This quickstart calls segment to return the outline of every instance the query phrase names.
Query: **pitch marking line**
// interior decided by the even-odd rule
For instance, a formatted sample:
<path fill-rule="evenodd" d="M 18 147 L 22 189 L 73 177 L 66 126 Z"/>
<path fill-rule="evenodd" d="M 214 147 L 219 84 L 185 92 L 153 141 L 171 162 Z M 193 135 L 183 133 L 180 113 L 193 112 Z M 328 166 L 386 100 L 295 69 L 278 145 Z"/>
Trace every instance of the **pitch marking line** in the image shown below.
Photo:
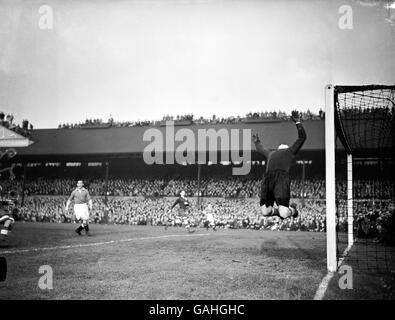
<path fill-rule="evenodd" d="M 1 252 L 0 253 L 4 254 L 25 253 L 34 252 L 46 251 L 64 249 L 69 249 L 87 247 L 101 246 L 103 245 L 120 243 L 125 242 L 129 242 L 141 240 L 151 240 L 167 238 L 176 237 L 186 237 L 207 236 L 211 233 L 206 233 L 204 234 L 197 234 L 179 235 L 175 234 L 171 235 L 155 236 L 148 237 L 132 238 L 116 240 L 106 241 L 101 242 L 91 243 L 72 245 L 56 246 L 52 247 L 30 248 L 29 249 L 9 250 Z"/>
<path fill-rule="evenodd" d="M 336 272 L 328 272 L 324 278 L 322 280 L 315 294 L 314 299 L 315 300 L 322 300 L 324 297 L 330 282 L 333 277 L 335 273 Z M 340 267 L 349 251 L 351 250 L 351 246 L 350 248 L 346 248 L 343 253 L 341 258 L 340 258 L 338 263 L 338 267 Z"/>

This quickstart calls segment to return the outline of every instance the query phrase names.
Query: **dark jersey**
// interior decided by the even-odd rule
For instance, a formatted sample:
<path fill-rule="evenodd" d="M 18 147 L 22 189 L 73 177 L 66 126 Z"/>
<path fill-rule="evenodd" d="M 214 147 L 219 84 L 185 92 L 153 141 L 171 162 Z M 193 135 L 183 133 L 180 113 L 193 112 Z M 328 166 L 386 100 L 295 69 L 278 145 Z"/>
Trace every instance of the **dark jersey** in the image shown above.
<path fill-rule="evenodd" d="M 9 211 L 9 202 L 7 201 L 0 201 L 0 218 L 4 216 L 9 216 L 11 215 Z"/>
<path fill-rule="evenodd" d="M 9 213 L 7 209 L 6 211 L 3 207 L 0 207 L 0 218 L 7 215 L 8 217 Z"/>
<path fill-rule="evenodd" d="M 180 209 L 185 210 L 186 210 L 188 206 L 189 208 L 189 202 L 187 198 L 179 197 L 178 197 L 174 203 L 171 208 L 172 209 L 178 204 Z"/>
<path fill-rule="evenodd" d="M 297 126 L 298 134 L 298 138 L 293 145 L 286 149 L 283 149 L 271 151 L 264 149 L 260 141 L 255 142 L 255 146 L 257 151 L 265 156 L 267 160 L 266 171 L 267 172 L 278 170 L 289 172 L 290 167 L 295 156 L 299 150 L 300 150 L 306 139 L 306 134 L 304 128 L 299 122 L 296 126 Z"/>

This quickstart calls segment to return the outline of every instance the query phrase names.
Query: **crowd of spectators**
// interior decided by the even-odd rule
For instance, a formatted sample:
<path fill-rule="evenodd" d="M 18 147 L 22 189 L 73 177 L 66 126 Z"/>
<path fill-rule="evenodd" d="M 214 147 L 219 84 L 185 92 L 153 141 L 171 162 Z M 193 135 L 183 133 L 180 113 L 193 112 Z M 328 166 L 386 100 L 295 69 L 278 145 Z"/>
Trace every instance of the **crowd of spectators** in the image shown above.
<path fill-rule="evenodd" d="M 157 225 L 163 225 L 163 221 L 169 219 L 173 225 L 178 225 L 182 222 L 177 218 L 177 209 L 167 217 L 167 212 L 180 192 L 184 189 L 191 202 L 191 217 L 196 225 L 204 225 L 203 209 L 211 202 L 219 227 L 280 230 L 325 231 L 325 180 L 318 179 L 306 180 L 303 184 L 302 180 L 291 180 L 291 202 L 296 202 L 300 210 L 299 217 L 285 220 L 262 217 L 260 212 L 259 201 L 260 179 L 253 179 L 230 177 L 211 177 L 201 179 L 200 208 L 196 205 L 198 188 L 196 179 L 109 179 L 107 187 L 104 180 L 97 179 L 86 181 L 86 185 L 94 199 L 94 208 L 90 215 L 94 223 Z M 20 208 L 19 219 L 25 221 L 56 222 L 72 222 L 72 211 L 65 212 L 64 208 L 68 196 L 75 187 L 75 179 L 42 179 L 26 181 L 24 205 Z M 386 180 L 355 181 L 354 190 L 356 219 L 369 219 L 371 230 L 370 234 L 379 232 L 381 218 L 390 212 L 391 200 L 394 196 L 392 181 Z M 347 231 L 347 200 L 343 197 L 337 202 L 339 230 Z M 3 192 L 17 189 L 20 195 L 23 182 L 4 180 L 2 184 Z M 344 184 L 339 182 L 337 188 L 339 195 L 344 194 Z"/>
<path fill-rule="evenodd" d="M 365 106 L 358 107 L 351 105 L 351 107 L 344 107 L 342 110 L 342 116 L 346 119 L 355 119 L 355 115 L 358 114 L 361 120 L 362 119 L 377 119 L 375 120 L 391 119 L 392 115 L 395 114 L 395 106 L 389 107 L 389 106 L 377 108 L 374 107 Z"/>
<path fill-rule="evenodd" d="M 380 200 L 372 201 L 362 200 L 360 201 L 354 202 L 354 206 L 353 210 L 354 214 L 354 221 L 355 233 L 358 238 L 374 238 L 379 239 L 387 233 L 386 230 L 389 221 L 395 219 L 394 212 L 394 204 L 392 200 Z M 341 201 L 338 205 L 338 231 L 342 232 L 347 232 L 348 225 L 347 212 L 347 206 L 345 201 Z M 393 228 L 391 231 L 392 243 L 394 239 Z"/>
<path fill-rule="evenodd" d="M 325 230 L 325 208 L 322 201 L 308 200 L 302 209 L 298 218 L 285 220 L 273 218 L 266 218 L 261 216 L 258 202 L 253 199 L 244 199 L 207 198 L 201 199 L 201 209 L 196 205 L 197 198 L 191 198 L 190 221 L 194 226 L 204 226 L 205 218 L 202 210 L 210 203 L 216 219 L 216 225 L 221 228 L 229 228 L 236 229 L 243 228 L 260 230 L 264 229 L 277 230 L 295 230 L 320 232 Z M 133 197 L 110 197 L 107 202 L 101 197 L 96 197 L 94 201 L 94 206 L 91 212 L 91 221 L 95 223 L 163 226 L 165 221 L 174 226 L 181 226 L 181 221 L 178 216 L 176 209 L 169 213 L 168 211 L 174 202 L 174 198 L 166 197 L 157 198 Z M 44 222 L 67 223 L 73 222 L 73 213 L 71 208 L 68 212 L 64 210 L 67 197 L 63 196 L 34 196 L 25 198 L 25 204 L 19 211 L 18 220 L 29 222 Z"/>
<path fill-rule="evenodd" d="M 5 113 L 1 111 L 0 112 L 0 125 L 9 129 L 25 137 L 30 138 L 31 136 L 31 130 L 33 130 L 33 126 L 29 121 L 25 119 L 23 120 L 21 125 L 14 122 L 14 116 L 11 114 L 5 115 Z"/>
<path fill-rule="evenodd" d="M 219 117 L 214 114 L 211 118 L 195 117 L 191 114 L 173 116 L 169 115 L 165 115 L 161 120 L 128 121 L 115 121 L 111 115 L 106 122 L 101 119 L 86 119 L 85 122 L 75 123 L 67 123 L 59 124 L 58 128 L 61 129 L 71 128 L 100 127 L 130 127 L 153 126 L 161 125 L 166 121 L 184 122 L 190 124 L 195 124 L 199 125 L 206 124 L 231 124 L 254 120 L 268 120 L 291 121 L 291 115 L 283 111 L 267 111 L 263 112 L 249 112 L 243 117 L 239 116 Z M 303 112 L 299 112 L 302 120 L 323 120 L 325 116 L 324 110 L 320 109 L 317 115 L 309 110 Z"/>
<path fill-rule="evenodd" d="M 112 196 L 143 196 L 147 197 L 172 196 L 178 196 L 183 189 L 187 196 L 238 198 L 245 198 L 258 197 L 261 185 L 261 179 L 246 177 L 237 177 L 233 176 L 225 177 L 210 176 L 202 178 L 200 182 L 200 191 L 198 195 L 198 179 L 176 178 L 156 179 L 112 178 L 108 180 L 107 187 L 104 179 L 97 179 L 85 180 L 85 185 L 92 195 L 101 196 L 105 195 Z M 75 186 L 76 179 L 51 179 L 40 178 L 25 181 L 25 195 L 68 195 Z M 389 199 L 394 198 L 393 180 L 355 180 L 353 186 L 355 199 Z M 304 181 L 297 179 L 293 179 L 290 186 L 292 198 L 317 199 L 325 199 L 325 181 L 321 179 L 308 179 Z M 22 191 L 22 180 L 9 181 L 4 179 L 2 186 L 4 190 L 17 189 L 20 195 Z M 337 198 L 345 199 L 347 192 L 347 181 L 339 180 L 336 185 Z"/>
<path fill-rule="evenodd" d="M 262 217 L 259 206 L 257 199 L 246 198 L 230 199 L 213 197 L 200 199 L 200 208 L 196 205 L 197 198 L 190 198 L 191 205 L 189 215 L 192 225 L 199 227 L 205 226 L 204 208 L 210 203 L 215 217 L 217 227 L 222 228 L 238 229 L 304 231 L 321 232 L 325 231 L 326 216 L 325 201 L 318 199 L 307 199 L 302 206 L 300 199 L 291 199 L 299 206 L 299 217 L 282 220 L 277 217 Z M 103 197 L 95 197 L 93 210 L 91 212 L 91 222 L 102 224 L 118 224 L 163 226 L 170 221 L 171 226 L 181 226 L 181 222 L 176 209 L 169 213 L 168 212 L 174 202 L 174 197 L 109 197 L 106 202 Z M 25 203 L 19 211 L 17 219 L 26 222 L 40 222 L 73 223 L 73 210 L 65 211 L 66 196 L 32 196 L 25 199 Z M 365 235 L 378 235 L 383 221 L 390 216 L 391 208 L 391 201 L 379 200 L 374 204 L 362 201 L 356 202 L 356 220 L 368 219 L 368 230 L 364 229 Z M 346 201 L 342 201 L 338 209 L 339 231 L 347 231 L 347 218 Z M 359 229 L 359 223 L 355 226 Z M 360 230 L 356 230 L 360 235 Z"/>
<path fill-rule="evenodd" d="M 72 124 L 64 123 L 66 124 L 59 124 L 58 128 L 60 129 L 65 128 L 76 128 L 89 127 L 94 126 L 94 127 L 98 126 L 102 126 L 104 123 L 102 119 L 86 119 L 85 122 L 83 122 Z M 109 121 L 108 124 L 109 126 Z"/>
<path fill-rule="evenodd" d="M 353 184 L 353 193 L 355 197 L 362 199 L 389 199 L 394 198 L 394 181 L 389 179 L 384 179 L 380 180 L 356 180 Z M 347 194 L 347 181 L 341 181 L 337 183 L 336 190 L 339 197 L 345 198 Z"/>
<path fill-rule="evenodd" d="M 92 195 L 127 196 L 177 196 L 183 189 L 188 196 L 198 196 L 198 180 L 186 179 L 108 179 L 107 188 L 104 179 L 95 179 L 86 181 L 86 185 L 89 189 Z M 240 198 L 257 197 L 259 194 L 261 179 L 237 178 L 233 177 L 221 178 L 211 177 L 209 178 L 202 178 L 200 184 L 200 196 L 205 197 L 217 197 Z M 41 178 L 25 182 L 25 195 L 65 195 L 69 194 L 75 183 L 75 179 L 46 179 Z M 372 198 L 379 199 L 390 199 L 393 195 L 392 181 L 388 180 L 359 180 L 354 182 L 354 193 L 356 198 L 363 199 L 368 199 Z M 305 180 L 304 184 L 301 180 L 291 180 L 291 197 L 298 198 L 304 198 L 325 199 L 325 182 L 321 179 L 313 179 L 311 180 Z M 22 181 L 8 181 L 6 180 L 2 182 L 4 188 L 8 189 L 15 188 L 22 191 Z M 345 194 L 347 186 L 346 182 L 341 181 L 337 183 L 337 192 L 339 197 Z"/>
<path fill-rule="evenodd" d="M 266 112 L 257 112 L 251 113 L 251 112 L 246 115 L 246 119 L 252 120 L 259 119 L 279 120 L 288 121 L 291 119 L 291 115 L 288 114 L 283 111 L 273 111 L 269 112 L 265 111 Z M 321 109 L 320 109 L 318 114 L 316 114 L 308 110 L 304 112 L 298 112 L 300 115 L 302 120 L 322 120 L 325 118 L 325 114 L 323 110 Z M 295 110 L 290 113 L 292 114 Z"/>

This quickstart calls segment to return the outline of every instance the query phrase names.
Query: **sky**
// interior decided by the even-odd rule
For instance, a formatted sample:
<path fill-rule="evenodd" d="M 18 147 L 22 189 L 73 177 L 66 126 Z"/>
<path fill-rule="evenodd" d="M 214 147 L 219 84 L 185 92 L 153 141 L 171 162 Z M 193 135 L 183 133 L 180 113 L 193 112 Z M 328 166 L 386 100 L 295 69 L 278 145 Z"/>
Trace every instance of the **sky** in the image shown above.
<path fill-rule="evenodd" d="M 324 85 L 329 84 L 395 84 L 395 1 L 341 1 L 255 0 L 150 0 L 144 1 L 62 0 L 0 0 L 0 110 L 14 114 L 16 120 L 28 119 L 37 128 L 55 128 L 61 123 L 77 123 L 89 118 L 109 119 L 110 114 L 117 121 L 158 120 L 165 115 L 192 114 L 196 116 L 242 116 L 251 111 L 291 110 L 295 108 L 317 112 L 324 107 Z M 46 3 L 53 11 L 53 29 L 41 29 L 39 22 L 43 15 L 39 8 Z M 343 4 L 352 9 L 352 29 L 341 29 L 338 22 L 344 14 L 338 11 Z"/>

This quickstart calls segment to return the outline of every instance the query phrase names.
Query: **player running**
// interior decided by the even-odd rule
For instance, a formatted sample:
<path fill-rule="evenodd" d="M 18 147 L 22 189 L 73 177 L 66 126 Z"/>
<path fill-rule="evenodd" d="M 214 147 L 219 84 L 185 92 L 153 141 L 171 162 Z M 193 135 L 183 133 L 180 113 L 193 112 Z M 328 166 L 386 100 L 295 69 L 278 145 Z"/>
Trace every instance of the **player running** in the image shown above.
<path fill-rule="evenodd" d="M 296 208 L 296 204 L 289 204 L 290 198 L 290 183 L 289 170 L 292 162 L 296 155 L 303 145 L 306 139 L 306 133 L 300 121 L 300 116 L 298 112 L 294 111 L 291 118 L 295 122 L 298 133 L 298 138 L 291 147 L 282 143 L 277 150 L 271 151 L 268 150 L 263 147 L 257 134 L 253 135 L 254 143 L 257 151 L 265 156 L 267 161 L 266 172 L 264 175 L 261 186 L 261 193 L 260 204 L 263 216 L 278 216 L 282 219 L 298 216 L 298 211 Z M 274 202 L 276 202 L 278 209 L 273 208 Z"/>
<path fill-rule="evenodd" d="M 89 194 L 88 190 L 83 187 L 83 181 L 79 180 L 77 183 L 77 187 L 71 194 L 66 204 L 65 210 L 68 211 L 70 203 L 74 200 L 74 208 L 75 220 L 80 221 L 80 226 L 74 231 L 81 236 L 81 231 L 85 229 L 86 235 L 90 236 L 89 225 L 89 211 L 92 210 L 93 204 L 92 200 Z M 88 209 L 89 204 L 89 210 Z"/>
<path fill-rule="evenodd" d="M 169 215 L 177 204 L 179 206 L 178 215 L 181 221 L 185 224 L 185 228 L 187 229 L 189 233 L 195 232 L 195 230 L 192 230 L 191 227 L 189 220 L 187 216 L 188 212 L 188 209 L 190 205 L 188 200 L 185 195 L 185 191 L 181 191 L 180 193 L 180 197 L 178 197 L 168 212 Z"/>

